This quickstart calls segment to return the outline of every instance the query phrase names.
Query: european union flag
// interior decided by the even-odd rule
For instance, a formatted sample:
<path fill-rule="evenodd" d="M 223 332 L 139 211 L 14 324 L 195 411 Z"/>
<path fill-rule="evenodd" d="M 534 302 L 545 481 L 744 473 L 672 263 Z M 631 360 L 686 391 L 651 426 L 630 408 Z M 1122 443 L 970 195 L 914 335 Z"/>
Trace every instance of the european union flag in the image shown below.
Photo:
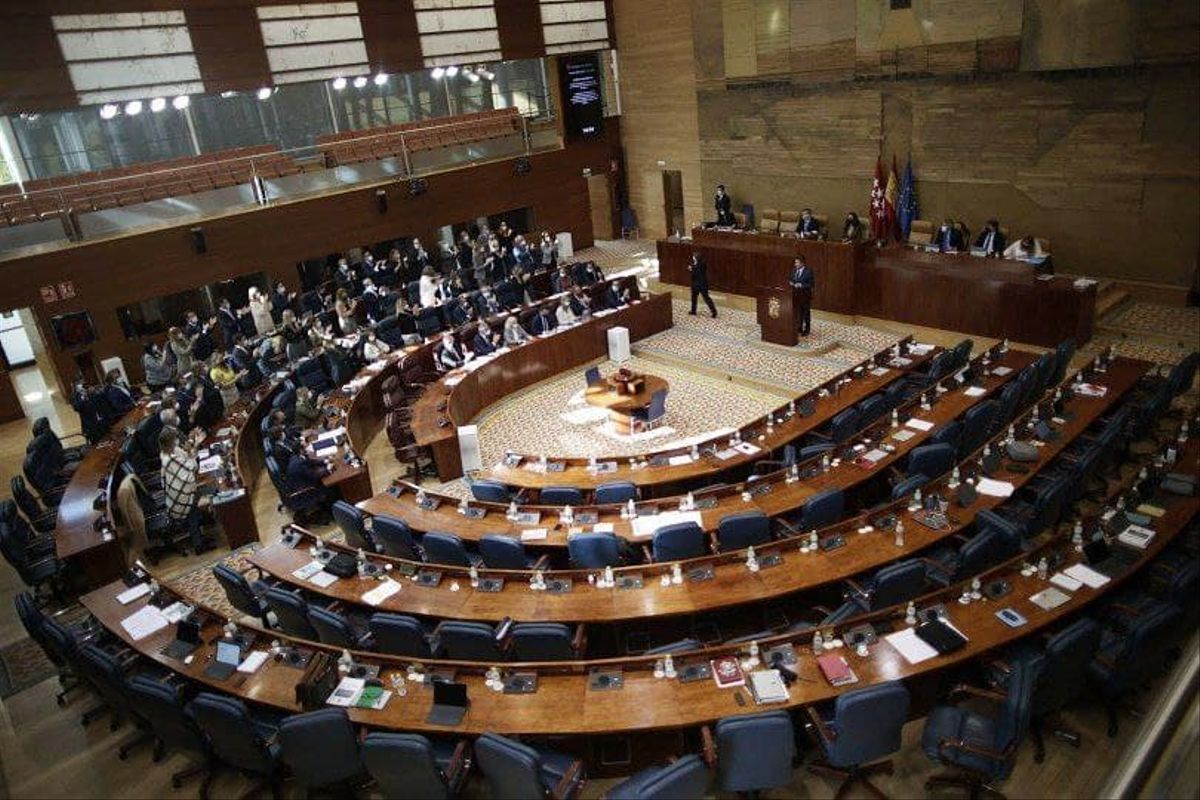
<path fill-rule="evenodd" d="M 919 218 L 919 208 L 914 186 L 914 181 L 910 154 L 901 184 L 897 202 L 898 222 L 902 240 L 907 239 L 913 219 Z"/>

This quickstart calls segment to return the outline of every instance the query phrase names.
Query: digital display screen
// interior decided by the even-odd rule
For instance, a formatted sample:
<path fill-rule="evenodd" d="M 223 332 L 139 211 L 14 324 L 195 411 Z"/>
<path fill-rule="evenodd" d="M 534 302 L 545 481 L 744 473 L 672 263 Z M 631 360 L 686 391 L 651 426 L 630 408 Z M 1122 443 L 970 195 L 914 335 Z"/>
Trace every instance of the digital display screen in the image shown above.
<path fill-rule="evenodd" d="M 595 137 L 603 133 L 603 108 L 601 90 L 602 75 L 597 53 L 563 56 L 560 60 L 560 79 L 564 109 L 564 118 L 567 134 L 576 137 Z"/>

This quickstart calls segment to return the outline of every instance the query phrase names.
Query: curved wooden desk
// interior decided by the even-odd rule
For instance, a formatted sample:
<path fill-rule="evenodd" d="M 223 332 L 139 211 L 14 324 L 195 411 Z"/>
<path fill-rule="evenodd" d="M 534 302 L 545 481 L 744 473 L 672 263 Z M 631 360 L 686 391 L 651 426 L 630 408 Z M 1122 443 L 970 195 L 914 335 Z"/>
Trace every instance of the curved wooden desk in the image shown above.
<path fill-rule="evenodd" d="M 727 476 L 739 475 L 756 462 L 826 424 L 837 414 L 871 395 L 883 390 L 912 370 L 921 368 L 942 349 L 936 348 L 919 355 L 907 349 L 912 339 L 911 335 L 894 345 L 902 349 L 902 361 L 893 361 L 892 347 L 886 348 L 860 364 L 854 365 L 822 384 L 795 398 L 793 405 L 812 404 L 813 413 L 808 416 L 795 415 L 786 418 L 789 406 L 785 403 L 768 415 L 779 422 L 767 433 L 767 414 L 743 426 L 738 431 L 746 441 L 761 441 L 762 452 L 753 454 L 739 452 L 724 460 L 706 458 L 679 464 L 670 463 L 672 457 L 689 455 L 689 447 L 679 446 L 651 451 L 645 455 L 646 465 L 629 463 L 634 459 L 599 456 L 596 463 L 607 465 L 603 472 L 593 469 L 588 458 L 554 456 L 546 459 L 564 465 L 560 472 L 546 472 L 539 468 L 540 459 L 536 455 L 514 454 L 489 469 L 490 477 L 520 489 L 540 489 L 550 486 L 570 486 L 589 492 L 602 484 L 617 481 L 634 483 L 645 498 L 677 494 Z M 698 442 L 702 447 L 718 439 L 725 440 L 727 433 Z"/>
<path fill-rule="evenodd" d="M 784 564 L 752 574 L 746 570 L 744 550 L 680 561 L 685 576 L 699 567 L 710 566 L 714 577 L 699 582 L 686 577 L 682 585 L 661 585 L 660 576 L 669 573 L 671 565 L 649 563 L 616 568 L 614 573 L 642 575 L 645 584 L 639 589 L 618 590 L 598 588 L 588 582 L 587 570 L 550 570 L 545 577 L 572 580 L 571 592 L 559 594 L 529 589 L 530 571 L 480 570 L 482 576 L 500 577 L 506 582 L 500 592 L 483 592 L 471 588 L 467 569 L 372 556 L 399 568 L 440 570 L 445 576 L 437 587 L 410 585 L 375 609 L 446 619 L 460 619 L 610 623 L 634 619 L 693 614 L 769 600 L 831 584 L 917 554 L 946 541 L 970 528 L 980 510 L 996 508 L 1004 499 L 980 494 L 969 507 L 952 507 L 953 525 L 937 532 L 916 521 L 905 499 L 820 530 L 822 539 L 842 534 L 847 544 L 839 549 L 800 554 L 796 536 L 757 548 L 759 555 L 779 554 Z M 1038 448 L 1038 461 L 1025 464 L 1027 471 L 1014 472 L 1004 469 L 994 477 L 1022 488 L 1130 392 L 1150 365 L 1120 358 L 1109 367 L 1101 382 L 1110 389 L 1103 398 L 1074 397 L 1066 403 L 1069 417 L 1058 430 L 1059 437 Z M 250 562 L 267 574 L 306 591 L 351 605 L 362 605 L 361 596 L 377 584 L 373 579 L 342 579 L 323 589 L 294 577 L 292 573 L 309 563 L 308 543 L 291 550 L 276 542 L 249 556 Z M 896 547 L 892 531 L 858 532 L 861 528 L 890 513 L 905 523 L 905 545 Z M 945 485 L 950 477 L 943 476 L 928 486 L 928 491 L 952 497 Z M 964 478 L 974 472 L 978 451 L 961 462 Z M 1008 435 L 1006 430 L 991 440 L 993 448 Z"/>
<path fill-rule="evenodd" d="M 611 375 L 604 385 L 589 386 L 585 391 L 584 400 L 589 405 L 607 410 L 610 423 L 621 433 L 628 434 L 632 432 L 634 427 L 633 419 L 635 412 L 646 409 L 657 392 L 668 392 L 669 386 L 666 380 L 654 375 L 646 374 L 640 376 L 642 387 L 634 393 L 623 394 L 611 384 Z"/>
<path fill-rule="evenodd" d="M 944 393 L 930 411 L 921 411 L 910 405 L 915 416 L 933 424 L 925 431 L 906 428 L 913 436 L 905 441 L 890 441 L 895 448 L 869 470 L 845 460 L 827 470 L 795 482 L 788 482 L 784 469 L 748 484 L 724 487 L 705 493 L 703 500 L 713 505 L 697 509 L 703 530 L 714 531 L 723 517 L 742 511 L 758 510 L 773 518 L 798 509 L 812 496 L 825 489 L 839 488 L 845 490 L 880 475 L 934 435 L 940 427 L 962 415 L 968 408 L 987 399 L 1035 359 L 1029 354 L 1011 350 L 993 363 L 1012 370 L 1003 376 L 990 373 L 982 379 L 983 393 L 971 397 L 964 386 Z M 558 522 L 559 507 L 527 506 L 523 509 L 539 515 L 538 521 L 519 524 L 506 518 L 507 506 L 477 502 L 470 505 L 486 510 L 485 516 L 475 519 L 463 518 L 452 499 L 426 495 L 431 505 L 422 507 L 416 502 L 418 487 L 399 481 L 387 491 L 358 505 L 373 516 L 385 514 L 400 518 L 416 531 L 452 531 L 465 539 L 478 540 L 484 533 L 499 533 L 519 537 L 525 530 L 547 528 L 546 538 L 526 541 L 531 546 L 541 548 L 565 548 L 569 528 Z M 585 506 L 575 511 L 596 513 L 599 523 L 612 525 L 616 535 L 636 543 L 650 541 L 653 531 L 645 516 L 655 511 L 668 512 L 677 510 L 679 499 L 643 502 L 637 505 L 640 521 L 623 519 L 621 506 Z M 870 437 L 878 442 L 890 436 L 890 420 L 884 419 L 859 434 L 855 442 Z M 811 470 L 819 458 L 800 468 Z"/>
<path fill-rule="evenodd" d="M 710 679 L 686 683 L 652 676 L 653 657 L 529 665 L 507 664 L 505 668 L 537 671 L 538 687 L 534 694 L 514 695 L 493 692 L 484 686 L 484 664 L 427 661 L 426 667 L 454 670 L 456 680 L 466 683 L 472 706 L 461 724 L 451 729 L 427 723 L 433 693 L 410 683 L 405 697 L 394 696 L 382 711 L 349 710 L 352 720 L 367 727 L 474 735 L 489 731 L 509 735 L 577 735 L 628 734 L 694 727 L 753 710 L 735 702 L 736 691 L 719 689 Z M 922 598 L 920 606 L 945 601 L 950 621 L 968 637 L 968 644 L 957 652 L 910 665 L 888 642 L 875 643 L 864 658 L 847 649 L 841 651 L 860 679 L 858 683 L 841 689 L 828 685 L 807 648 L 808 634 L 795 634 L 762 641 L 763 646 L 786 642 L 796 647 L 798 682 L 792 686 L 788 702 L 764 708 L 796 708 L 829 700 L 840 694 L 886 680 L 919 680 L 1046 630 L 1119 588 L 1174 540 L 1200 509 L 1200 498 L 1162 495 L 1154 500 L 1167 512 L 1152 524 L 1158 534 L 1127 572 L 1097 590 L 1084 587 L 1070 594 L 1069 602 L 1046 612 L 1027 599 L 1051 584 L 1034 576 L 1024 577 L 1010 564 L 986 574 L 987 579 L 1003 577 L 1012 584 L 1012 592 L 1002 602 L 1025 616 L 1029 623 L 1018 629 L 1007 628 L 993 613 L 999 605 L 985 600 L 962 606 L 952 601 L 961 591 L 960 585 Z M 203 675 L 223 619 L 211 621 L 204 629 L 205 641 L 189 665 L 163 657 L 160 650 L 174 636 L 169 627 L 135 643 L 119 623 L 147 603 L 146 597 L 122 607 L 115 598 L 126 586 L 118 581 L 81 598 L 84 605 L 113 634 L 147 658 L 199 684 L 288 712 L 298 711 L 294 690 L 302 672 L 271 660 L 255 673 L 217 682 Z M 403 675 L 408 661 L 364 652 L 359 660 L 380 665 L 384 686 L 390 686 L 394 674 Z M 622 672 L 623 686 L 617 690 L 592 690 L 588 674 L 596 669 Z M 678 657 L 675 668 L 741 651 L 726 645 Z M 870 617 L 878 626 L 900 630 L 895 608 Z M 1059 541 L 1048 546 L 1065 553 L 1063 568 L 1079 561 L 1079 555 Z M 1196 466 L 1196 440 L 1190 441 L 1180 464 Z M 273 631 L 259 636 L 258 650 L 272 639 L 288 639 Z M 304 649 L 333 650 L 311 643 L 296 641 Z"/>

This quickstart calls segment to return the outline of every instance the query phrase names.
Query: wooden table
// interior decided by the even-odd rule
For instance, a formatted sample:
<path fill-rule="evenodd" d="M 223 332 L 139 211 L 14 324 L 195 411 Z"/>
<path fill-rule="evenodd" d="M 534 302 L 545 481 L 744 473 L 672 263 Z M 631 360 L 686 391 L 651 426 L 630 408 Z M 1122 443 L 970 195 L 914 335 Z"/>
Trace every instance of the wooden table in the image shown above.
<path fill-rule="evenodd" d="M 659 277 L 666 283 L 689 285 L 686 266 L 692 252 L 699 251 L 708 265 L 709 284 L 713 289 L 753 297 L 760 286 L 786 284 L 795 257 L 803 256 L 813 270 L 816 282 L 812 307 L 824 311 L 877 318 L 1051 347 L 1071 337 L 1080 345 L 1092 337 L 1096 293 L 1095 286 L 1076 291 L 1070 277 L 1050 276 L 1041 281 L 1037 272 L 1023 262 L 980 258 L 965 254 L 930 253 L 896 245 L 885 248 L 798 239 L 792 236 L 737 231 L 696 229 L 691 240 L 658 240 Z"/>
<path fill-rule="evenodd" d="M 615 381 L 613 375 L 606 378 L 603 385 L 599 384 L 587 387 L 584 396 L 585 402 L 589 405 L 607 410 L 610 424 L 620 433 L 626 435 L 632 433 L 635 425 L 634 416 L 636 412 L 645 410 L 649 405 L 653 396 L 660 391 L 666 393 L 669 388 L 668 382 L 660 377 L 647 374 L 635 376 L 642 384 L 636 392 L 625 393 L 619 381 Z"/>

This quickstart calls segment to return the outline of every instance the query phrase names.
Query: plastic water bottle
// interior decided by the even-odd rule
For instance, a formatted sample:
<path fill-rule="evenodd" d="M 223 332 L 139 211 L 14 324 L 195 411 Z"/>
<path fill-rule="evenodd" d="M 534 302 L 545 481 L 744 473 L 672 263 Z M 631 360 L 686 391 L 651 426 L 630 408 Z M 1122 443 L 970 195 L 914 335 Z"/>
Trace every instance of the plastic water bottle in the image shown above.
<path fill-rule="evenodd" d="M 605 586 L 610 588 L 615 585 L 615 578 L 613 568 L 610 566 L 606 566 L 604 570 L 604 580 Z"/>
<path fill-rule="evenodd" d="M 469 580 L 470 584 L 473 588 L 477 588 L 479 584 L 479 573 L 477 568 L 473 563 L 469 569 Z"/>
<path fill-rule="evenodd" d="M 1049 567 L 1047 558 L 1043 556 L 1037 563 L 1037 574 L 1039 579 L 1044 580 L 1048 579 L 1048 571 Z"/>
<path fill-rule="evenodd" d="M 891 412 L 891 425 L 894 429 L 900 425 L 898 409 L 893 408 Z"/>
<path fill-rule="evenodd" d="M 813 634 L 812 643 L 812 650 L 813 654 L 818 656 L 822 654 L 824 650 L 823 637 L 820 631 L 818 630 Z"/>
<path fill-rule="evenodd" d="M 905 623 L 910 626 L 916 625 L 917 620 L 917 616 L 915 604 L 914 602 L 910 601 L 906 608 L 905 619 Z"/>
<path fill-rule="evenodd" d="M 897 520 L 894 532 L 895 536 L 895 545 L 898 547 L 903 547 L 905 543 L 904 535 L 905 536 L 904 524 L 902 520 Z"/>

